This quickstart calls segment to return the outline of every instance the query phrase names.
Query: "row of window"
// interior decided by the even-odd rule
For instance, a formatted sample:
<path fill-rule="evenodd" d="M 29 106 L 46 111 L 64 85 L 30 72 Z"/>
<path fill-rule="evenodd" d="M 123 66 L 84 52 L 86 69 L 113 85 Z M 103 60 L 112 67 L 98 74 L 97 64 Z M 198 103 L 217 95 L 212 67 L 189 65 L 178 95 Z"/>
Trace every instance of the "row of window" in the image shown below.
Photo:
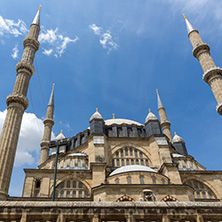
<path fill-rule="evenodd" d="M 112 161 L 112 165 L 115 167 L 117 167 L 129 165 L 140 165 L 149 166 L 149 162 L 148 159 L 129 159 L 127 158 L 123 159 L 125 158 L 120 159 L 114 158 Z"/>
<path fill-rule="evenodd" d="M 131 156 L 138 158 L 136 157 L 140 156 L 138 157 L 142 158 L 144 157 L 144 154 L 140 151 L 138 151 L 138 150 L 131 147 L 128 148 L 127 146 L 126 148 L 122 149 L 119 150 L 115 152 L 115 156 L 118 158 L 118 157 Z"/>
<path fill-rule="evenodd" d="M 179 162 L 178 168 L 181 169 L 185 169 L 183 168 L 188 169 L 198 169 L 197 165 L 195 165 L 197 164 L 192 161 L 182 160 L 184 161 L 179 161 L 178 164 Z"/>
<path fill-rule="evenodd" d="M 144 137 L 145 133 L 144 133 L 143 129 L 140 129 L 136 128 L 136 134 L 133 136 L 133 131 L 131 127 L 126 127 L 128 128 L 124 129 L 121 127 L 117 127 L 117 132 L 111 128 L 108 129 L 108 137 L 117 137 L 115 136 L 119 137 Z"/>
<path fill-rule="evenodd" d="M 88 159 L 85 159 L 81 158 L 83 159 L 71 158 L 73 159 L 61 160 L 58 164 L 58 169 L 69 168 L 77 168 L 75 167 L 82 168 L 88 168 Z"/>
<path fill-rule="evenodd" d="M 142 175 L 140 175 L 139 178 L 140 184 L 145 184 L 144 176 Z M 132 180 L 131 176 L 129 176 L 126 178 L 127 184 L 132 184 Z M 154 177 L 150 177 L 152 178 L 152 183 L 155 184 L 157 183 L 156 178 L 157 177 L 152 176 Z M 119 178 L 116 178 L 115 181 L 116 184 L 120 184 L 120 182 Z M 165 184 L 165 180 L 163 179 L 161 179 L 162 184 Z"/>

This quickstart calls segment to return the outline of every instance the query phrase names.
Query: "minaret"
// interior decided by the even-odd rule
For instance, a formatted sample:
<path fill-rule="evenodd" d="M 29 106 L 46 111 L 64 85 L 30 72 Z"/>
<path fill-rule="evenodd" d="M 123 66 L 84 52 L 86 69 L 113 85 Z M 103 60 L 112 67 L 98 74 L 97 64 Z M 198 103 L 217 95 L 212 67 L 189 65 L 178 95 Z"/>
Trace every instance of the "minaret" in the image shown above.
<path fill-rule="evenodd" d="M 49 155 L 49 148 L 48 144 L 51 139 L 52 127 L 54 124 L 53 116 L 54 112 L 54 83 L 52 89 L 52 90 L 48 105 L 47 110 L 46 118 L 44 120 L 44 131 L 43 138 L 40 144 L 41 148 L 41 153 L 39 165 L 46 161 L 48 159 Z"/>
<path fill-rule="evenodd" d="M 158 110 L 161 123 L 160 124 L 164 134 L 168 137 L 171 142 L 172 140 L 172 135 L 170 129 L 171 124 L 170 121 L 168 121 L 165 109 L 161 101 L 158 90 L 156 90 L 157 94 Z"/>
<path fill-rule="evenodd" d="M 33 60 L 36 52 L 39 48 L 39 44 L 38 39 L 40 28 L 40 7 L 30 27 L 29 35 L 23 40 L 24 50 L 23 55 L 21 60 L 16 66 L 17 75 L 13 91 L 6 99 L 7 108 L 7 112 L 0 138 L 0 200 L 4 200 L 7 199 L 12 170 L 14 162 L 21 123 L 23 114 L 25 110 L 28 106 L 28 100 L 26 97 L 30 79 L 34 72 Z"/>
<path fill-rule="evenodd" d="M 222 69 L 216 66 L 211 56 L 210 55 L 210 48 L 208 44 L 204 43 L 203 42 L 199 34 L 199 33 L 191 24 L 187 19 L 185 15 L 184 16 L 187 28 L 188 36 L 190 40 L 193 47 L 193 54 L 199 61 L 201 65 L 204 72 L 203 77 L 204 81 L 209 84 L 215 97 L 218 104 L 217 103 L 216 109 L 219 114 L 222 115 Z"/>

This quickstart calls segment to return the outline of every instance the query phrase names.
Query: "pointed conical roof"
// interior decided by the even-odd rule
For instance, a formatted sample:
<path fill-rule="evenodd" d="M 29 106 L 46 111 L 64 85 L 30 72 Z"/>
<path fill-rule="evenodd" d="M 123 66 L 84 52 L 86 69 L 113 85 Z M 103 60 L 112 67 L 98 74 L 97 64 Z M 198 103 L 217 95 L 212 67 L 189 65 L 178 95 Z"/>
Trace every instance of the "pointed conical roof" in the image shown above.
<path fill-rule="evenodd" d="M 33 24 L 39 25 L 40 27 L 40 15 L 41 5 L 40 5 L 35 17 L 32 23 Z"/>
<path fill-rule="evenodd" d="M 183 15 L 186 23 L 186 27 L 187 29 L 188 35 L 193 31 L 197 31 L 188 20 L 185 15 L 184 13 Z"/>
<path fill-rule="evenodd" d="M 59 135 L 58 133 L 58 136 L 54 139 L 57 140 L 64 139 L 65 137 L 63 134 L 63 133 L 62 129 Z"/>
<path fill-rule="evenodd" d="M 53 84 L 51 93 L 49 101 L 48 106 L 54 106 L 54 85 L 56 84 Z"/>
<path fill-rule="evenodd" d="M 92 121 L 94 119 L 103 119 L 101 115 L 98 111 L 98 108 L 96 108 L 96 112 L 92 115 L 89 121 Z"/>
<path fill-rule="evenodd" d="M 185 143 L 182 137 L 178 136 L 176 133 L 176 132 L 173 133 L 175 134 L 172 140 L 172 143 L 179 143 L 180 142 Z"/>
<path fill-rule="evenodd" d="M 158 106 L 158 111 L 160 108 L 164 108 L 164 107 L 160 98 L 159 94 L 158 89 L 156 90 L 157 94 L 157 98 Z"/>
<path fill-rule="evenodd" d="M 152 113 L 150 109 L 149 108 L 149 112 L 145 120 L 145 125 L 148 121 L 153 120 L 158 120 L 156 116 Z"/>

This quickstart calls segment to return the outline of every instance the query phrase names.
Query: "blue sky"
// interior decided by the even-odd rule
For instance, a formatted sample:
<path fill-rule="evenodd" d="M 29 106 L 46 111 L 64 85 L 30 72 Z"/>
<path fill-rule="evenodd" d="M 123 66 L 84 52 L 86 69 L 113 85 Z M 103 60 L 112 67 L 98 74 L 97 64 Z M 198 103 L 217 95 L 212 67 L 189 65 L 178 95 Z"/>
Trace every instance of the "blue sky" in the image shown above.
<path fill-rule="evenodd" d="M 52 84 L 55 83 L 55 124 L 52 130 L 56 136 L 62 128 L 66 137 L 71 137 L 84 130 L 89 126 L 89 119 L 97 107 L 105 120 L 111 118 L 114 112 L 117 118 L 131 119 L 143 123 L 149 108 L 158 117 L 156 94 L 157 87 L 168 117 L 171 122 L 171 132 L 176 131 L 185 141 L 189 154 L 210 170 L 221 170 L 221 117 L 215 110 L 216 102 L 210 88 L 202 79 L 203 72 L 199 62 L 192 56 L 192 47 L 187 35 L 184 19 L 181 14 L 185 13 L 188 19 L 199 32 L 204 42 L 208 43 L 211 48 L 211 54 L 217 66 L 222 67 L 222 2 L 214 0 L 164 0 L 130 0 L 126 1 L 120 0 L 91 0 L 59 1 L 9 0 L 0 2 L 0 48 L 1 72 L 0 103 L 0 122 L 2 126 L 6 107 L 5 101 L 8 94 L 12 92 L 16 76 L 15 65 L 20 61 L 23 50 L 22 42 L 37 11 L 39 5 L 42 4 L 41 17 L 41 27 L 40 48 L 36 55 L 34 64 L 36 71 L 31 80 L 28 96 L 30 104 L 25 114 L 9 194 L 15 196 L 21 196 L 24 178 L 23 168 L 36 168 L 38 164 L 40 151 L 39 143 L 42 136 L 42 120 L 45 116 L 47 103 L 50 95 Z"/>

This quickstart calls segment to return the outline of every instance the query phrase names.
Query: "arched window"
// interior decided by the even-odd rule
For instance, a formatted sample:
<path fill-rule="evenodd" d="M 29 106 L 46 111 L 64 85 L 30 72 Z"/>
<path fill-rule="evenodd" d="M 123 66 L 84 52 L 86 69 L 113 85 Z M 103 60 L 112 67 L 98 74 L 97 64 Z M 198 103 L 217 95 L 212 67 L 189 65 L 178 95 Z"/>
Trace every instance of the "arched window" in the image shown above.
<path fill-rule="evenodd" d="M 142 175 L 140 175 L 140 184 L 144 184 L 144 176 Z"/>
<path fill-rule="evenodd" d="M 152 177 L 152 180 L 153 184 L 156 184 L 156 178 L 154 177 Z"/>
<path fill-rule="evenodd" d="M 40 189 L 41 184 L 41 180 L 39 179 L 38 178 L 35 182 L 35 188 L 34 197 L 39 197 Z"/>
<path fill-rule="evenodd" d="M 117 177 L 115 180 L 116 185 L 117 184 L 119 184 L 119 179 Z"/>
<path fill-rule="evenodd" d="M 134 165 L 134 164 L 138 165 L 142 165 L 149 166 L 149 162 L 148 158 L 143 152 L 131 147 L 126 147 L 118 150 L 113 154 L 112 165 L 115 167 L 119 167 L 127 165 Z"/>
<path fill-rule="evenodd" d="M 89 196 L 89 192 L 87 188 L 82 182 L 75 180 L 69 181 L 71 180 L 67 180 L 60 183 L 56 188 L 57 198 L 88 198 Z"/>
<path fill-rule="evenodd" d="M 127 184 L 131 184 L 132 183 L 131 178 L 129 175 L 127 178 Z"/>
<path fill-rule="evenodd" d="M 194 189 L 194 193 L 195 199 L 216 199 L 216 197 L 212 190 L 206 185 L 199 181 L 195 180 L 190 180 L 185 183 L 186 184 L 190 186 Z"/>

